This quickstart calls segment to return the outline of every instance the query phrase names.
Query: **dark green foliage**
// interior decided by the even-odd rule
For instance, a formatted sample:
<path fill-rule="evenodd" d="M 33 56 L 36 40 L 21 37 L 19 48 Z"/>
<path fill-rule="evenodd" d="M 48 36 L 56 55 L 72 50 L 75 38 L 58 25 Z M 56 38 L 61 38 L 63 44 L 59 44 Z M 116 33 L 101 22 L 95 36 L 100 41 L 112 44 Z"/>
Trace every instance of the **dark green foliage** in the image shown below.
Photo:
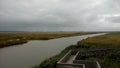
<path fill-rule="evenodd" d="M 89 47 L 83 46 L 72 45 L 66 48 L 59 54 L 48 59 L 47 59 L 40 64 L 39 66 L 33 68 L 55 68 L 57 62 L 70 50 L 78 50 L 84 48 L 82 49 L 87 49 Z"/>

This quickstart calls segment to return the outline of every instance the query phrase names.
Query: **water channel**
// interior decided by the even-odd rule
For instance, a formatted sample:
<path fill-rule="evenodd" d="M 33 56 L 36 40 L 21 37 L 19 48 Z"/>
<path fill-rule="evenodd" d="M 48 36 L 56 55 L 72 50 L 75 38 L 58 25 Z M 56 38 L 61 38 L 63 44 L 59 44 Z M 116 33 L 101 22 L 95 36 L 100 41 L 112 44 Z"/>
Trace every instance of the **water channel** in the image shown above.
<path fill-rule="evenodd" d="M 101 33 L 99 34 L 92 34 L 79 36 L 69 37 L 60 38 L 56 39 L 48 40 L 31 40 L 27 43 L 19 45 L 12 46 L 3 48 L 0 49 L 0 68 L 31 68 L 31 67 L 36 65 L 43 61 L 44 60 L 59 53 L 65 48 L 70 45 L 78 43 L 76 42 L 79 41 L 88 37 L 99 36 L 99 35 L 103 35 L 106 33 Z"/>

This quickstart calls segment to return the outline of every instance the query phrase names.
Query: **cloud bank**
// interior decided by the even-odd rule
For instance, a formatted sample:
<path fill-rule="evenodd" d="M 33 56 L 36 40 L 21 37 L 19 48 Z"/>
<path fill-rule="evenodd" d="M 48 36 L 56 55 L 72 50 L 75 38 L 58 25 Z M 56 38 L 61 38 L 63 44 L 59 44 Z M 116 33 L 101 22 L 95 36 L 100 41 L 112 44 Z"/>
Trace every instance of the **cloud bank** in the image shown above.
<path fill-rule="evenodd" d="M 118 0 L 0 0 L 0 31 L 120 31 L 120 1 Z"/>

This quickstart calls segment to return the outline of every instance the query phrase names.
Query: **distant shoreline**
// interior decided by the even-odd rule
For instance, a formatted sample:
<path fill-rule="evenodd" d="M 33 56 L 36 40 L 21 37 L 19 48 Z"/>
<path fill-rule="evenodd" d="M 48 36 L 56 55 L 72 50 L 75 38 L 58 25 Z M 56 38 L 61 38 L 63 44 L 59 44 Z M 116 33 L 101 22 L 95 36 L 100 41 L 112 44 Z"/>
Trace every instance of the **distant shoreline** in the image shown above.
<path fill-rule="evenodd" d="M 2 32 L 4 33 L 0 33 L 0 48 L 11 46 L 13 46 L 19 44 L 23 44 L 28 42 L 28 40 L 47 40 L 59 38 L 65 37 L 76 36 L 90 34 L 94 34 L 97 32 Z"/>

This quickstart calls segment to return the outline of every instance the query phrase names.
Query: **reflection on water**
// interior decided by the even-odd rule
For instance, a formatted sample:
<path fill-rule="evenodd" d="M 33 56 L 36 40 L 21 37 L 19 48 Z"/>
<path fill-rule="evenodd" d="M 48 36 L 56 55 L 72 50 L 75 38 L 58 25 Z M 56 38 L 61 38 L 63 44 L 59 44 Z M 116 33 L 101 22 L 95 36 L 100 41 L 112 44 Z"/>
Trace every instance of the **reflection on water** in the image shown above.
<path fill-rule="evenodd" d="M 20 45 L 13 46 L 0 49 L 0 68 L 29 68 L 38 64 L 42 61 L 54 55 L 59 53 L 61 51 L 66 47 L 70 45 L 78 43 L 76 42 L 83 39 L 84 39 L 88 37 L 91 37 L 105 34 L 106 33 L 102 33 L 100 34 L 94 34 L 88 35 L 78 36 L 70 37 L 55 39 L 44 41 L 46 40 L 33 40 L 28 42 L 28 43 Z"/>

